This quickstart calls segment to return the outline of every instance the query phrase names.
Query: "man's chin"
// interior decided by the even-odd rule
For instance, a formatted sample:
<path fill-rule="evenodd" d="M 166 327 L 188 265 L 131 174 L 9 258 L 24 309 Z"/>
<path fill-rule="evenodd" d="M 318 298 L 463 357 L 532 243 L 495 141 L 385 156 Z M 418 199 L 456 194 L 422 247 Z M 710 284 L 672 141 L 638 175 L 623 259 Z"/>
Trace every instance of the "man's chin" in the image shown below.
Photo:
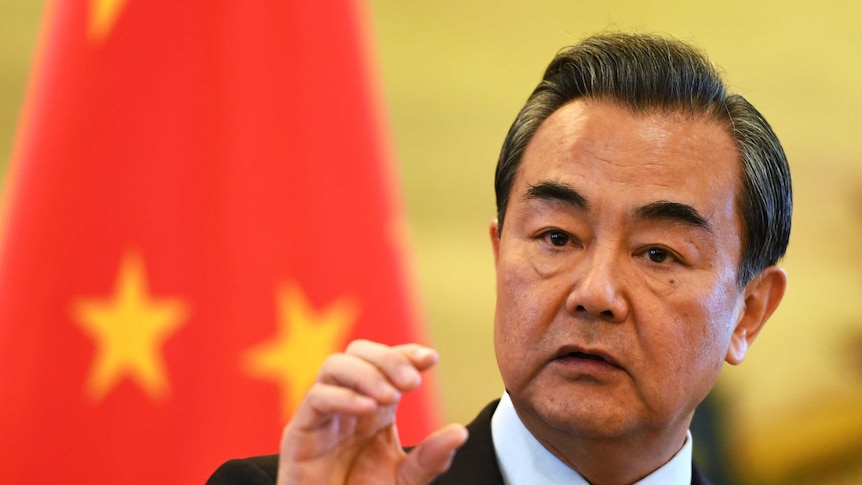
<path fill-rule="evenodd" d="M 587 398 L 565 399 L 560 395 L 553 399 L 544 399 L 526 407 L 522 420 L 535 436 L 538 433 L 547 433 L 593 440 L 604 440 L 624 437 L 634 429 L 639 423 L 643 423 L 643 418 L 638 419 L 633 413 L 632 407 L 606 399 L 591 399 Z"/>

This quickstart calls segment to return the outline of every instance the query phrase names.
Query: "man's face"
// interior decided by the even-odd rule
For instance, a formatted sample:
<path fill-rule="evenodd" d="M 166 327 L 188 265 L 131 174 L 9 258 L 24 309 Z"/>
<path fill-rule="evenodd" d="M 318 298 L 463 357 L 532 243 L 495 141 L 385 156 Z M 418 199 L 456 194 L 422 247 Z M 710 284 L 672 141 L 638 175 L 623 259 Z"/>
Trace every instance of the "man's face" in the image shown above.
<path fill-rule="evenodd" d="M 712 388 L 722 365 L 735 339 L 748 338 L 736 328 L 744 312 L 745 293 L 735 282 L 741 250 L 741 226 L 735 199 L 740 181 L 738 156 L 732 139 L 716 121 L 674 113 L 634 114 L 612 103 L 594 100 L 575 100 L 556 111 L 539 128 L 525 152 L 511 191 L 501 238 L 497 238 L 492 224 L 497 281 L 495 349 L 502 378 L 523 422 L 545 444 L 562 436 L 600 438 L 637 436 L 649 440 L 670 432 L 680 446 L 694 409 Z"/>

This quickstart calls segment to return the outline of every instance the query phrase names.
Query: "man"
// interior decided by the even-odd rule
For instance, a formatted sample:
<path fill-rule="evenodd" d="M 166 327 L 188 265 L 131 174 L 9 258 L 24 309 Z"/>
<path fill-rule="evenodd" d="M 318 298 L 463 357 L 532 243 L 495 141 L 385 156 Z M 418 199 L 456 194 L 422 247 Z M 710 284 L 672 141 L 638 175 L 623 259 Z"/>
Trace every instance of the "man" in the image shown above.
<path fill-rule="evenodd" d="M 780 143 L 764 118 L 741 96 L 727 94 L 716 70 L 699 52 L 678 41 L 648 36 L 619 34 L 592 37 L 558 54 L 513 124 L 505 140 L 496 170 L 497 219 L 489 229 L 495 259 L 497 291 L 494 340 L 498 364 L 506 390 L 501 400 L 488 406 L 467 428 L 450 424 L 410 451 L 402 451 L 393 424 L 399 396 L 419 385 L 420 372 L 435 364 L 434 351 L 414 344 L 391 347 L 360 340 L 326 361 L 315 384 L 284 431 L 280 455 L 229 462 L 212 477 L 211 483 L 271 483 L 276 477 L 280 484 L 396 483 L 483 484 L 666 484 L 708 483 L 691 460 L 690 423 L 695 409 L 713 387 L 724 361 L 737 365 L 783 297 L 787 276 L 777 265 L 788 243 L 792 205 L 789 169 Z"/>

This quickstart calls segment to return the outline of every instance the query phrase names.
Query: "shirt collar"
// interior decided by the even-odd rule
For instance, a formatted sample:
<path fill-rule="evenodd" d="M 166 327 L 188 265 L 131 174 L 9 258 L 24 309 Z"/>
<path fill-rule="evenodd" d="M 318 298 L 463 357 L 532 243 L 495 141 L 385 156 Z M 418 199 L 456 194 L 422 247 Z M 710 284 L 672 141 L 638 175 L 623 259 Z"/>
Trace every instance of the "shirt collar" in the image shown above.
<path fill-rule="evenodd" d="M 590 485 L 578 472 L 569 467 L 541 445 L 523 424 L 517 415 L 508 393 L 504 393 L 492 417 L 491 424 L 492 437 L 501 472 L 506 485 L 529 485 L 537 483 L 544 483 L 562 485 Z M 678 453 L 667 463 L 634 485 L 689 485 L 691 481 L 692 439 L 690 432 L 687 432 L 685 443 Z"/>

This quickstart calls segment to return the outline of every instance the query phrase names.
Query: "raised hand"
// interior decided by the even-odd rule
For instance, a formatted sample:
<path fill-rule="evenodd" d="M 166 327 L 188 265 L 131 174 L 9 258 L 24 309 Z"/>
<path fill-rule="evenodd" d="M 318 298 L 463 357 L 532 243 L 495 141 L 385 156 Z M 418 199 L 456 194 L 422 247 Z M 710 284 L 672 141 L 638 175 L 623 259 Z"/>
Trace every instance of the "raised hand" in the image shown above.
<path fill-rule="evenodd" d="M 466 429 L 460 425 L 449 425 L 437 431 L 408 453 L 403 452 L 395 427 L 395 416 L 402 393 L 415 389 L 421 382 L 421 372 L 433 366 L 439 357 L 432 349 L 414 344 L 391 347 L 368 341 L 353 341 L 344 353 L 331 355 L 324 363 L 316 383 L 310 390 L 283 432 L 279 462 L 278 485 L 390 484 L 411 485 L 426 484 L 449 467 L 454 452 L 467 438 Z"/>

